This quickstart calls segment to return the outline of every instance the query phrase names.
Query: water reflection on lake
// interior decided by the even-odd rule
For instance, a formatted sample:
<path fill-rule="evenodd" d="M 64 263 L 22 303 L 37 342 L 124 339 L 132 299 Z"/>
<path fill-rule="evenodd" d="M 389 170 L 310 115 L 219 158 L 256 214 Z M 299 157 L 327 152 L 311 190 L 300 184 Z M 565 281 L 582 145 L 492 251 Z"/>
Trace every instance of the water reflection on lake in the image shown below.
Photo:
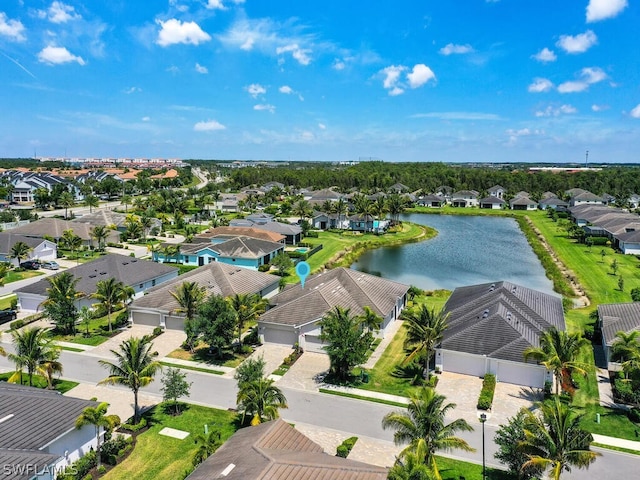
<path fill-rule="evenodd" d="M 505 280 L 553 294 L 552 282 L 546 278 L 544 270 L 514 219 L 501 217 L 410 214 L 402 219 L 430 226 L 438 230 L 438 236 L 431 240 L 395 247 L 381 248 L 365 252 L 351 268 L 385 277 L 402 283 L 415 285 L 425 290 L 442 289 L 452 290 L 460 286 Z"/>

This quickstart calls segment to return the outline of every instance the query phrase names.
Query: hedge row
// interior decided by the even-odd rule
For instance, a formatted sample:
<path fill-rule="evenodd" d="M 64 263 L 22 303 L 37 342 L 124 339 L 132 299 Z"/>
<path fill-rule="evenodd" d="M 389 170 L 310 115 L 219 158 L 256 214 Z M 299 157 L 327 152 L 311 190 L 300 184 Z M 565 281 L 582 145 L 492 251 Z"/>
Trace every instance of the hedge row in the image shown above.
<path fill-rule="evenodd" d="M 336 456 L 343 458 L 347 458 L 350 452 L 358 439 L 358 437 L 350 437 L 346 439 L 337 447 L 337 451 Z"/>
<path fill-rule="evenodd" d="M 494 374 L 486 374 L 484 377 L 482 387 L 478 401 L 477 408 L 483 410 L 489 410 L 492 405 L 495 390 L 496 382 L 496 378 Z"/>

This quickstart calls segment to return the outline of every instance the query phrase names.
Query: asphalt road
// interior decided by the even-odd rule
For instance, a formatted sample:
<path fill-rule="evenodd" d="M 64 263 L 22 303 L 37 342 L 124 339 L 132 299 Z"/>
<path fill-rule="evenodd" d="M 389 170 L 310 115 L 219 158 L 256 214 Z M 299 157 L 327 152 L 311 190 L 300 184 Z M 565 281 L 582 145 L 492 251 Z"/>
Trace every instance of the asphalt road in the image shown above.
<path fill-rule="evenodd" d="M 381 426 L 381 420 L 386 413 L 396 410 L 398 408 L 375 403 L 317 393 L 291 389 L 283 389 L 288 401 L 289 408 L 281 411 L 282 418 L 290 422 L 301 422 L 383 440 L 392 441 L 393 437 L 392 432 L 383 430 Z M 192 385 L 189 401 L 224 409 L 235 408 L 236 385 L 234 380 L 202 373 L 185 371 Z M 640 469 L 640 457 L 603 449 L 595 449 L 603 454 L 588 470 L 577 470 L 563 475 L 563 479 L 581 479 L 610 478 L 627 479 L 636 478 Z M 98 362 L 99 358 L 91 355 L 62 351 L 61 360 L 64 366 L 64 378 L 80 382 L 95 383 L 107 376 L 107 372 Z M 460 435 L 477 451 L 472 453 L 458 451 L 452 452 L 450 456 L 478 463 L 482 463 L 482 427 L 478 422 L 474 431 Z M 492 442 L 496 429 L 487 425 L 485 431 L 486 447 L 486 465 L 491 466 L 500 466 L 493 458 L 497 446 Z M 160 382 L 156 381 L 144 389 L 146 393 L 158 395 L 161 399 Z M 0 368 L 13 368 L 13 364 L 6 358 L 0 357 Z M 5 349 L 10 352 L 13 346 L 5 344 Z M 455 402 L 455 397 L 448 400 Z M 113 387 L 125 390 L 123 387 Z"/>

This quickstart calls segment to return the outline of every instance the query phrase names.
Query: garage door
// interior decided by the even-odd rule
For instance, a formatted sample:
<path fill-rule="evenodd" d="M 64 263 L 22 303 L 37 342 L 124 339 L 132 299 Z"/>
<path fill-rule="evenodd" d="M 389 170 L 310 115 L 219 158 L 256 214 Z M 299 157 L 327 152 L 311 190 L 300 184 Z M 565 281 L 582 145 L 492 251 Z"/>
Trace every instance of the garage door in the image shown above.
<path fill-rule="evenodd" d="M 313 352 L 326 354 L 326 351 L 322 348 L 325 344 L 321 341 L 319 337 L 315 335 L 310 335 L 308 334 L 304 336 L 304 350 L 308 352 Z"/>
<path fill-rule="evenodd" d="M 468 355 L 456 352 L 442 350 L 442 367 L 443 371 L 470 375 L 479 377 L 485 375 L 485 358 L 474 355 Z"/>
<path fill-rule="evenodd" d="M 166 323 L 165 328 L 171 330 L 177 330 L 184 331 L 184 324 L 185 320 L 183 317 L 179 317 L 169 316 L 171 317 L 166 317 Z"/>
<path fill-rule="evenodd" d="M 497 380 L 500 382 L 509 383 L 537 388 L 543 388 L 546 375 L 545 369 L 539 366 L 521 363 L 500 361 L 498 364 L 497 375 Z"/>
<path fill-rule="evenodd" d="M 44 297 L 29 295 L 29 296 L 18 294 L 20 305 L 22 310 L 37 311 L 42 310 L 41 303 L 47 299 Z"/>
<path fill-rule="evenodd" d="M 132 311 L 132 319 L 134 324 L 151 326 L 156 327 L 160 325 L 160 314 L 154 313 L 144 312 L 140 312 Z"/>
<path fill-rule="evenodd" d="M 264 330 L 264 342 L 266 343 L 285 344 L 283 345 L 293 346 L 297 341 L 297 337 L 293 329 L 278 329 L 271 326 L 267 326 Z"/>
<path fill-rule="evenodd" d="M 56 260 L 57 254 L 56 250 L 52 248 L 45 248 L 47 249 L 42 249 L 38 254 L 38 258 L 41 260 Z"/>

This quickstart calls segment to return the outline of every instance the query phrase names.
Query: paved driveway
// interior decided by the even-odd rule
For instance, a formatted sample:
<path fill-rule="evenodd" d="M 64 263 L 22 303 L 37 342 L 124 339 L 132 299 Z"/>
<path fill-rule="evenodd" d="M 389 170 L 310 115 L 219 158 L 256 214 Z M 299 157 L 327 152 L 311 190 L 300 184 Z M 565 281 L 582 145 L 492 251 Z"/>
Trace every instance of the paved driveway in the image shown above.
<path fill-rule="evenodd" d="M 321 384 L 325 374 L 329 371 L 330 364 L 328 355 L 319 353 L 309 352 L 305 352 L 278 382 L 278 386 L 310 391 L 317 391 Z"/>
<path fill-rule="evenodd" d="M 123 341 L 132 337 L 140 337 L 152 334 L 154 327 L 142 325 L 134 325 L 130 328 L 128 328 L 88 352 L 90 355 L 105 356 L 112 356 L 110 350 L 117 350 Z M 152 351 L 158 351 L 157 359 L 161 359 L 180 346 L 186 338 L 185 332 L 174 330 L 166 330 L 163 334 L 153 339 L 153 346 Z"/>

